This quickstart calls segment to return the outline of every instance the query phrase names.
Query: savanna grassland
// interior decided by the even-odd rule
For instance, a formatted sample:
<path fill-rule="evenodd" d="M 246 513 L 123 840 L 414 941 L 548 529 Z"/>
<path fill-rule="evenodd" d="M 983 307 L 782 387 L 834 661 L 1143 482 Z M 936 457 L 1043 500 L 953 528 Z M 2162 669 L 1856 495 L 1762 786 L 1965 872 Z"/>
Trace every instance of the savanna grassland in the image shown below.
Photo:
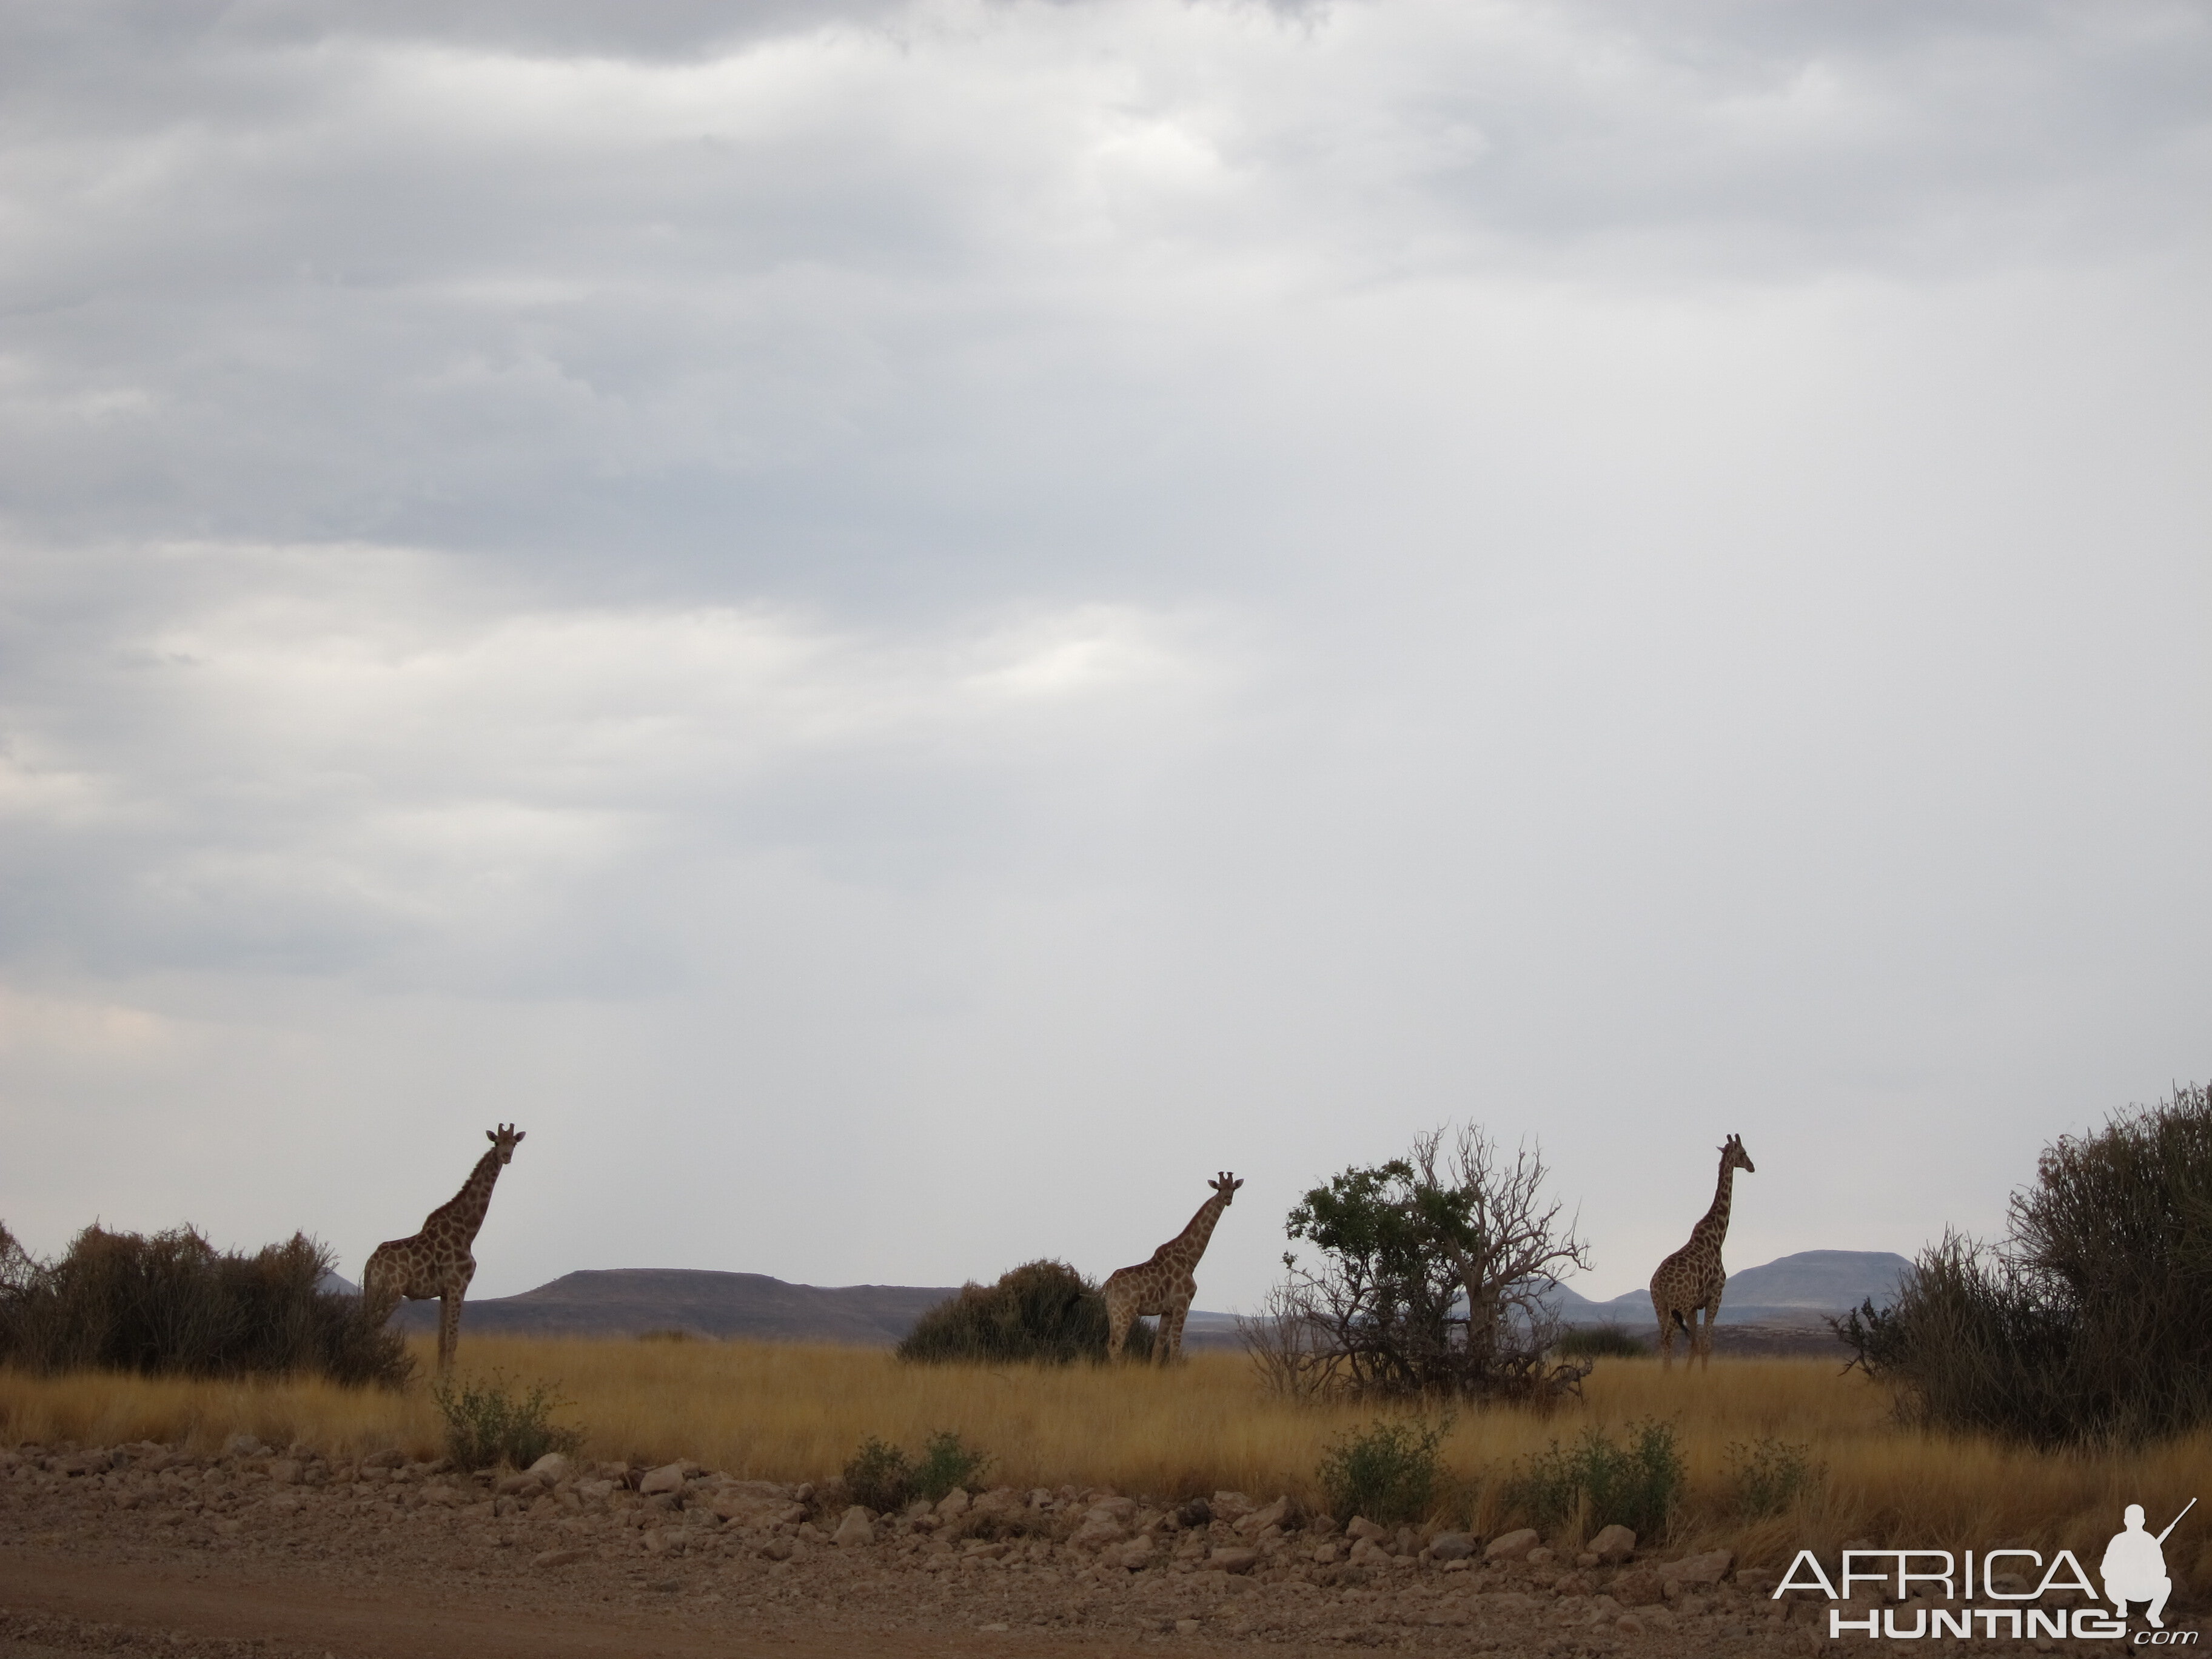
<path fill-rule="evenodd" d="M 945 1429 L 991 1455 L 988 1484 L 1096 1486 L 1160 1497 L 1234 1489 L 1264 1498 L 1286 1492 L 1319 1506 L 1316 1468 L 1330 1443 L 1375 1420 L 1372 1409 L 1288 1401 L 1261 1390 L 1242 1355 L 1201 1352 L 1175 1370 L 912 1365 L 872 1349 L 763 1343 L 474 1338 L 465 1351 L 465 1372 L 557 1383 L 561 1421 L 584 1431 L 586 1455 L 646 1466 L 688 1458 L 743 1478 L 820 1481 L 835 1475 L 867 1436 L 912 1446 Z M 1583 1400 L 1546 1415 L 1504 1407 L 1456 1412 L 1444 1443 L 1437 1516 L 1486 1534 L 1516 1523 L 1511 1476 L 1550 1445 L 1657 1419 L 1672 1425 L 1686 1475 L 1672 1540 L 1683 1547 L 1728 1547 L 1747 1565 L 1780 1565 L 1801 1546 L 1828 1552 L 1847 1542 L 2100 1549 L 2127 1502 L 2167 1516 L 2212 1486 L 2212 1433 L 2148 1447 L 2052 1452 L 1902 1427 L 1881 1386 L 1825 1360 L 1717 1358 L 1705 1375 L 1642 1359 L 1606 1358 L 1588 1380 Z M 398 1393 L 306 1380 L 239 1383 L 104 1374 L 41 1378 L 0 1372 L 0 1440 L 107 1444 L 148 1439 L 207 1450 L 237 1432 L 345 1457 L 390 1447 L 426 1459 L 441 1450 L 443 1423 L 422 1382 Z M 1765 1441 L 1799 1450 L 1812 1476 L 1778 1513 L 1749 1514 L 1735 1477 L 1745 1451 Z M 2212 1546 L 2168 1555 L 2187 1583 L 2212 1571 Z"/>

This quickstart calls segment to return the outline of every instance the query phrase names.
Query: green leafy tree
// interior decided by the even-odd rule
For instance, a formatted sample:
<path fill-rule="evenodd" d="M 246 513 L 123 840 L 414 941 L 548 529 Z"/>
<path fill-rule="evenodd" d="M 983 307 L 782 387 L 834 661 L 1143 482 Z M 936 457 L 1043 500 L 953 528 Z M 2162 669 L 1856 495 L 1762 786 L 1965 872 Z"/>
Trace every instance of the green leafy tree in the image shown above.
<path fill-rule="evenodd" d="M 1547 1173 L 1536 1147 L 1524 1145 L 1508 1161 L 1478 1127 L 1465 1126 L 1448 1142 L 1443 1129 L 1419 1137 L 1407 1156 L 1373 1166 L 1348 1168 L 1307 1193 L 1287 1216 L 1286 1234 L 1313 1247 L 1312 1261 L 1285 1253 L 1286 1279 L 1263 1319 L 1247 1322 L 1244 1339 L 1272 1379 L 1296 1371 L 1310 1386 L 1334 1386 L 1370 1394 L 1535 1397 L 1574 1389 L 1590 1369 L 1587 1362 L 1549 1357 L 1559 1327 L 1541 1299 L 1564 1270 L 1588 1267 L 1587 1248 L 1543 1189 Z"/>

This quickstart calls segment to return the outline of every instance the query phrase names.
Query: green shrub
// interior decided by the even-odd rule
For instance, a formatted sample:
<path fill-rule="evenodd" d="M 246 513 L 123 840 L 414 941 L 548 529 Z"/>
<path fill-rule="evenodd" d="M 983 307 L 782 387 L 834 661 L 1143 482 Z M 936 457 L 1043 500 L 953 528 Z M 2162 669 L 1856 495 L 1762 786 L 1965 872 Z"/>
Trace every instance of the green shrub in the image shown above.
<path fill-rule="evenodd" d="M 365 1313 L 359 1297 L 321 1290 L 334 1260 L 328 1249 L 302 1235 L 251 1255 L 220 1251 L 189 1226 L 146 1237 L 94 1226 L 80 1233 L 63 1256 L 46 1262 L 32 1258 L 0 1229 L 0 1360 L 42 1374 L 87 1369 L 222 1377 L 315 1372 L 342 1383 L 400 1387 L 413 1372 L 403 1340 Z"/>
<path fill-rule="evenodd" d="M 1079 1359 L 1103 1360 L 1106 1355 L 1109 1326 L 1097 1287 L 1066 1263 L 1040 1259 L 1013 1269 L 989 1287 L 971 1284 L 924 1313 L 896 1351 L 906 1361 L 986 1363 L 1035 1362 L 1063 1364 Z M 1140 1321 L 1131 1334 L 1124 1352 L 1133 1359 L 1149 1358 L 1152 1352 L 1153 1332 Z"/>
<path fill-rule="evenodd" d="M 1754 1442 L 1731 1443 L 1725 1452 L 1733 1508 L 1741 1516 L 1757 1517 L 1779 1514 L 1819 1483 L 1826 1470 L 1811 1461 L 1808 1447 L 1766 1437 Z"/>
<path fill-rule="evenodd" d="M 1616 1326 L 1604 1325 L 1572 1329 L 1563 1334 L 1554 1346 L 1554 1353 L 1568 1358 L 1631 1358 L 1647 1356 L 1651 1351 L 1650 1344 Z"/>
<path fill-rule="evenodd" d="M 914 1468 L 902 1449 L 872 1436 L 865 1440 L 843 1470 L 843 1480 L 852 1501 L 879 1513 L 891 1513 L 903 1509 L 914 1495 Z"/>
<path fill-rule="evenodd" d="M 914 1468 L 913 1484 L 915 1494 L 936 1503 L 956 1488 L 974 1485 L 994 1460 L 987 1454 L 964 1445 L 956 1431 L 939 1431 L 927 1440 L 922 1455 Z"/>
<path fill-rule="evenodd" d="M 463 1470 L 501 1465 L 526 1469 L 550 1452 L 574 1453 L 583 1443 L 582 1431 L 553 1425 L 550 1413 L 568 1403 L 556 1398 L 554 1383 L 534 1382 L 523 1391 L 496 1372 L 487 1381 L 441 1377 L 432 1384 L 431 1396 L 446 1423 L 448 1455 Z"/>
<path fill-rule="evenodd" d="M 1324 1450 L 1316 1476 L 1333 1514 L 1347 1521 L 1357 1515 L 1381 1524 L 1414 1521 L 1425 1515 L 1435 1501 L 1440 1474 L 1440 1450 L 1451 1425 L 1449 1417 L 1432 1425 L 1406 1419 L 1379 1419 L 1364 1431 L 1346 1433 Z"/>
<path fill-rule="evenodd" d="M 992 1462 L 990 1455 L 964 1444 L 957 1432 L 947 1431 L 930 1436 L 918 1461 L 902 1449 L 873 1436 L 866 1440 L 843 1469 L 843 1480 L 853 1501 L 881 1513 L 896 1512 L 919 1497 L 935 1504 L 957 1487 L 971 1485 Z"/>
<path fill-rule="evenodd" d="M 1547 1531 L 1571 1520 L 1579 1507 L 1584 1526 L 1591 1530 L 1618 1522 L 1647 1539 L 1662 1535 L 1684 1486 L 1684 1468 L 1671 1424 L 1649 1421 L 1629 1426 L 1626 1445 L 1617 1443 L 1599 1428 L 1589 1428 L 1571 1449 L 1553 1441 L 1547 1451 L 1531 1455 L 1505 1485 L 1506 1502 Z"/>

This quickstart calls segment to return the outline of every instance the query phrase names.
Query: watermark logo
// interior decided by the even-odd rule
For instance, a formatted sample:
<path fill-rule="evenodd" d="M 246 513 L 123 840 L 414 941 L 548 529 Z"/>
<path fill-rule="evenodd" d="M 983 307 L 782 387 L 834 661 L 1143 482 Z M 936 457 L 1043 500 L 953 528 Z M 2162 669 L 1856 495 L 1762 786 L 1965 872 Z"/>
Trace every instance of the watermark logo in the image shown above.
<path fill-rule="evenodd" d="M 1828 1635 L 1908 1640 L 1947 1636 L 1996 1640 L 2130 1639 L 2133 1646 L 2193 1646 L 2199 1638 L 2196 1630 L 2167 1631 L 2161 1617 L 2172 1589 L 2162 1546 L 2197 1501 L 2193 1497 L 2162 1532 L 2147 1533 L 2143 1506 L 2130 1504 L 2099 1565 L 2101 1594 L 2072 1551 L 2061 1549 L 2046 1563 L 2040 1553 L 2018 1547 L 1955 1553 L 1932 1549 L 1847 1549 L 1843 1553 L 1838 1581 L 1832 1581 L 1811 1550 L 1801 1550 L 1772 1593 L 1777 1599 L 1790 1590 L 1820 1590 L 1828 1600 L 1853 1603 L 1856 1586 L 1877 1586 L 1897 1605 L 1869 1608 L 1863 1617 L 1847 1617 L 1841 1607 L 1828 1609 Z M 2089 1605 L 2045 1608 L 2037 1604 L 2053 1592 L 2074 1591 L 2089 1598 Z M 1913 1598 L 1917 1585 L 1930 1597 L 1939 1586 L 1943 1606 L 1911 1606 L 1907 1624 L 1899 1617 Z M 2129 1608 L 2143 1603 L 2145 1627 L 2130 1634 Z M 2033 1589 L 2011 1588 L 2033 1576 L 2024 1566 L 2041 1574 Z"/>

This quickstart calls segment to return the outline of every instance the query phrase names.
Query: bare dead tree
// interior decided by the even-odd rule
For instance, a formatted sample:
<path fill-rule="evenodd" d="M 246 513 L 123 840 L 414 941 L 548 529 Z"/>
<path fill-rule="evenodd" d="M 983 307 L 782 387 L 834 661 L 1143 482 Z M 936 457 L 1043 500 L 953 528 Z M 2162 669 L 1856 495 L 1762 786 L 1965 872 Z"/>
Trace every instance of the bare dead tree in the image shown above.
<path fill-rule="evenodd" d="M 1292 1400 L 1314 1401 L 1335 1392 L 1344 1358 L 1329 1340 L 1329 1328 L 1289 1286 L 1278 1286 L 1268 1291 L 1257 1314 L 1237 1316 L 1238 1338 L 1268 1391 Z"/>

